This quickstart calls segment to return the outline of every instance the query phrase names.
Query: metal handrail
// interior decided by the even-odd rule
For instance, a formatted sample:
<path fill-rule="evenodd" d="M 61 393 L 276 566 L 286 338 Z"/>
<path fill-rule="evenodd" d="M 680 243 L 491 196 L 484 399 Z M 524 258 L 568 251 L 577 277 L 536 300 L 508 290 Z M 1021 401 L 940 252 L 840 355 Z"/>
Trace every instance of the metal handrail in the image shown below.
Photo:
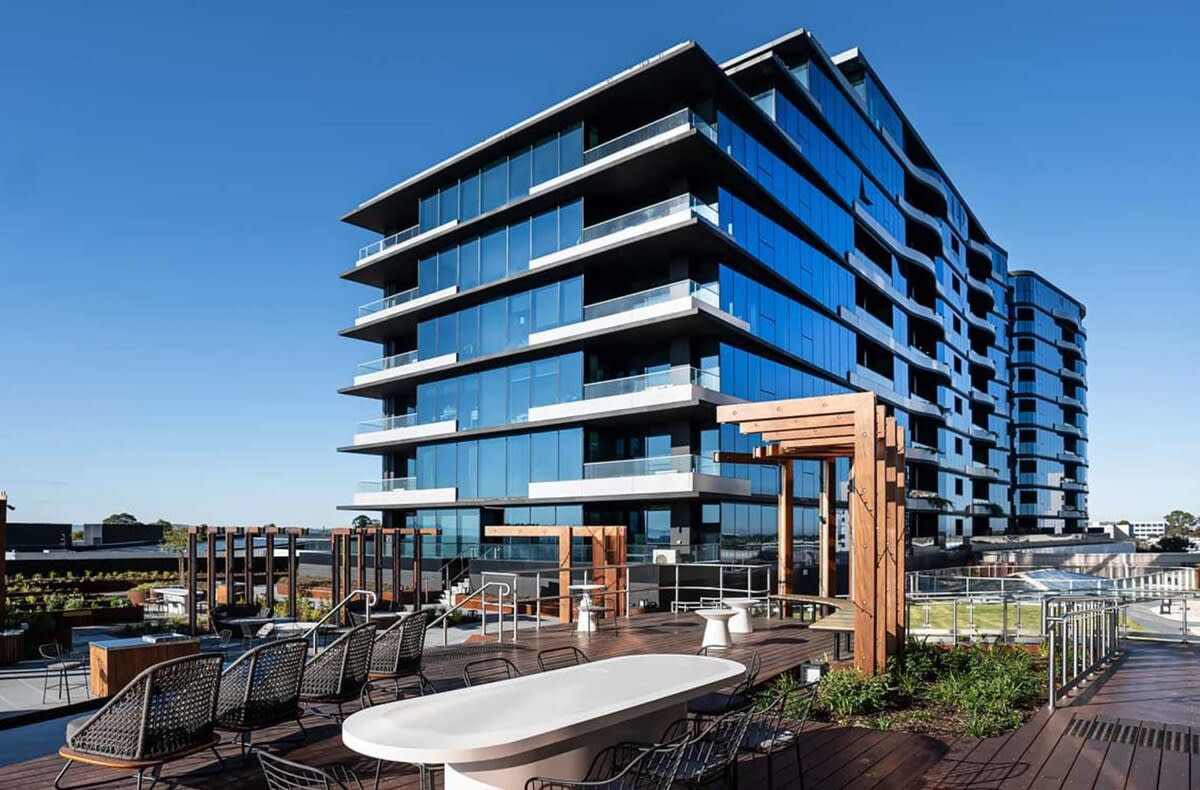
<path fill-rule="evenodd" d="M 513 641 L 516 641 L 517 625 L 517 616 L 515 595 L 512 603 L 504 604 L 504 598 L 512 594 L 515 588 L 504 582 L 487 582 L 471 593 L 427 624 L 427 631 L 437 624 L 441 622 L 443 633 L 443 646 L 448 645 L 448 618 L 454 612 L 462 609 L 465 604 L 478 596 L 481 603 L 481 633 L 486 636 L 487 630 L 487 601 L 485 595 L 486 591 L 492 587 L 498 588 L 497 609 L 500 621 L 499 636 L 498 641 L 503 642 L 503 608 L 507 605 L 512 606 L 514 614 L 513 625 Z"/>
<path fill-rule="evenodd" d="M 357 596 L 362 595 L 366 603 L 365 614 L 368 620 L 370 619 L 371 609 L 378 600 L 375 592 L 363 589 L 355 589 L 350 592 L 324 615 L 312 625 L 312 648 L 315 654 L 318 649 L 318 639 L 321 626 L 338 612 Z"/>
<path fill-rule="evenodd" d="M 1113 657 L 1119 648 L 1121 638 L 1120 617 L 1127 604 L 1122 598 L 1107 596 L 1067 596 L 1048 600 L 1045 620 L 1048 639 L 1048 707 L 1052 710 L 1057 706 L 1058 700 Z"/>

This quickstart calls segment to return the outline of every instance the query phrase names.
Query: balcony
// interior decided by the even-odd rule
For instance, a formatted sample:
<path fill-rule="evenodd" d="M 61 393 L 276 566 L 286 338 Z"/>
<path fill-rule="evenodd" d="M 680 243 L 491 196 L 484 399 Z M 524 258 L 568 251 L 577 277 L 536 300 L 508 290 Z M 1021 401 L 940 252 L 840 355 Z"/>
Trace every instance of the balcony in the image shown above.
<path fill-rule="evenodd" d="M 1086 380 L 1084 375 L 1069 367 L 1063 367 L 1059 369 L 1059 377 L 1075 381 L 1080 384 L 1086 384 Z"/>
<path fill-rule="evenodd" d="M 942 459 L 941 453 L 937 448 L 927 445 L 910 442 L 906 450 L 906 460 L 913 461 L 933 463 L 939 463 Z"/>
<path fill-rule="evenodd" d="M 418 295 L 418 288 L 409 289 L 403 292 L 370 302 L 359 307 L 355 325 L 357 327 L 413 311 L 426 305 L 454 295 L 458 292 L 457 286 L 451 286 L 425 295 Z"/>
<path fill-rule="evenodd" d="M 1086 482 L 1076 480 L 1072 478 L 1063 478 L 1060 482 L 1060 486 L 1063 490 L 1070 491 L 1087 491 L 1087 486 Z"/>
<path fill-rule="evenodd" d="M 745 331 L 749 330 L 748 323 L 720 309 L 720 299 L 716 286 L 685 280 L 584 306 L 582 321 L 529 334 L 529 345 L 558 341 L 602 331 L 624 328 L 654 320 L 659 320 L 696 311 L 704 312 Z"/>
<path fill-rule="evenodd" d="M 999 479 L 999 471 L 995 468 L 979 462 L 973 462 L 964 469 L 964 473 L 968 476 L 976 478 Z"/>
<path fill-rule="evenodd" d="M 1078 316 L 1064 311 L 1056 310 L 1052 310 L 1051 313 L 1054 318 L 1072 325 L 1075 329 L 1080 330 L 1082 329 L 1081 322 Z"/>
<path fill-rule="evenodd" d="M 545 420 L 594 417 L 606 414 L 656 409 L 702 403 L 721 405 L 739 402 L 741 399 L 720 392 L 720 382 L 718 373 L 685 366 L 678 366 L 671 369 L 584 384 L 582 400 L 533 407 L 529 409 L 528 418 L 530 422 Z"/>
<path fill-rule="evenodd" d="M 1079 464 L 1086 463 L 1086 460 L 1083 456 L 1073 452 L 1065 451 L 1057 453 L 1056 458 L 1058 460 L 1065 463 L 1074 463 Z"/>
<path fill-rule="evenodd" d="M 1056 432 L 1063 433 L 1082 438 L 1083 434 L 1082 430 L 1078 427 L 1069 423 L 1057 423 L 1052 427 Z"/>
<path fill-rule="evenodd" d="M 994 375 L 996 371 L 995 363 L 988 357 L 971 350 L 968 355 L 970 364 L 988 370 Z"/>
<path fill-rule="evenodd" d="M 457 500 L 457 488 L 417 489 L 415 477 L 404 477 L 362 482 L 353 496 L 353 506 L 357 508 L 372 509 L 385 509 L 426 505 L 454 504 Z"/>
<path fill-rule="evenodd" d="M 1078 409 L 1084 409 L 1085 407 L 1082 401 L 1072 397 L 1064 395 L 1060 395 L 1055 400 L 1059 405 Z"/>
<path fill-rule="evenodd" d="M 993 339 L 997 337 L 997 329 L 990 321 L 985 318 L 978 316 L 968 310 L 965 314 L 968 324 L 973 328 L 989 333 Z"/>
<path fill-rule="evenodd" d="M 1060 338 L 1054 341 L 1055 346 L 1064 351 L 1082 355 L 1082 350 L 1080 346 L 1074 342 Z"/>
<path fill-rule="evenodd" d="M 356 267 L 365 265 L 372 262 L 386 253 L 390 253 L 411 246 L 418 240 L 423 240 L 440 234 L 458 225 L 458 220 L 456 219 L 422 232 L 418 224 L 361 248 L 358 253 Z"/>
<path fill-rule="evenodd" d="M 418 351 L 414 350 L 360 364 L 359 373 L 354 379 L 355 386 L 377 383 L 403 378 L 408 376 L 452 366 L 457 363 L 457 353 L 446 354 L 424 360 L 418 359 Z"/>
<path fill-rule="evenodd" d="M 585 463 L 582 480 L 572 480 L 530 483 L 528 496 L 530 500 L 596 498 L 610 497 L 617 498 L 652 496 L 686 496 L 704 493 L 739 496 L 749 495 L 749 480 L 720 476 L 720 467 L 708 458 L 695 455 L 669 455 L 663 456 Z"/>
<path fill-rule="evenodd" d="M 997 444 L 999 439 L 998 434 L 984 427 L 972 424 L 970 428 L 970 436 L 976 440 L 993 444 Z"/>
<path fill-rule="evenodd" d="M 993 517 L 1001 517 L 1003 514 L 1002 508 L 986 499 L 974 499 L 967 507 L 967 512 L 972 515 L 988 516 Z"/>
<path fill-rule="evenodd" d="M 353 438 L 353 447 L 367 447 L 448 435 L 456 432 L 458 428 L 457 419 L 441 420 L 422 424 L 417 422 L 418 415 L 414 412 L 407 414 L 360 422 L 360 429 Z"/>
<path fill-rule="evenodd" d="M 996 408 L 996 401 L 994 397 L 989 394 L 973 388 L 972 389 L 969 396 L 971 403 L 976 403 L 994 408 Z"/>
<path fill-rule="evenodd" d="M 532 259 L 529 263 L 530 270 L 560 263 L 565 260 L 586 256 L 640 237 L 647 236 L 678 226 L 699 218 L 719 228 L 719 216 L 717 208 L 688 193 L 684 193 L 655 204 L 585 227 L 582 232 L 581 243 L 555 252 Z"/>

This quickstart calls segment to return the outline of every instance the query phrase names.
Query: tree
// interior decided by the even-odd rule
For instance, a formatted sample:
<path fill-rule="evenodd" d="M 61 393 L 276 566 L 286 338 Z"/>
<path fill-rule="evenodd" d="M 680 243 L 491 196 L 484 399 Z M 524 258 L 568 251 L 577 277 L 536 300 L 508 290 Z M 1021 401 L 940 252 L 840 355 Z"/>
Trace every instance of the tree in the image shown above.
<path fill-rule="evenodd" d="M 106 525 L 121 524 L 136 524 L 140 523 L 136 517 L 128 513 L 121 513 L 117 514 L 113 514 L 105 518 L 102 523 Z"/>
<path fill-rule="evenodd" d="M 1197 520 L 1195 516 L 1189 512 L 1176 509 L 1164 516 L 1164 520 L 1167 524 L 1167 535 L 1172 536 L 1178 536 L 1183 534 L 1189 529 L 1195 525 Z"/>
<path fill-rule="evenodd" d="M 1166 535 L 1158 540 L 1157 545 L 1159 551 L 1164 552 L 1185 552 L 1190 548 L 1190 543 L 1188 539 L 1181 535 Z"/>
<path fill-rule="evenodd" d="M 358 528 L 364 528 L 381 525 L 379 521 L 364 514 L 360 514 L 353 519 L 351 523 L 352 526 Z"/>

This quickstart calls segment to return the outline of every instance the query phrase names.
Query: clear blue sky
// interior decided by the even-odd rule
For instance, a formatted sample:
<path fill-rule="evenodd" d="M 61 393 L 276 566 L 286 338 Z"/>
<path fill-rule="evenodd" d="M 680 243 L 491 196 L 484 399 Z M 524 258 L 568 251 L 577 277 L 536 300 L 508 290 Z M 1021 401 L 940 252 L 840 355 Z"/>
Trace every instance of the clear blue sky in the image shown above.
<path fill-rule="evenodd" d="M 90 521 L 119 510 L 184 522 L 333 524 L 357 481 L 378 476 L 376 460 L 336 454 L 360 420 L 375 416 L 373 402 L 336 395 L 373 348 L 336 336 L 371 292 L 336 279 L 371 235 L 338 222 L 340 213 L 395 182 L 550 104 L 684 39 L 695 39 L 721 60 L 800 26 L 813 30 L 830 53 L 856 45 L 864 50 L 1015 268 L 1036 268 L 1088 304 L 1092 514 L 1099 517 L 1156 517 L 1177 506 L 1200 511 L 1195 460 L 1200 439 L 1196 314 L 1200 105 L 1197 3 L 950 3 L 656 2 L 612 0 L 605 3 L 13 3 L 0 25 L 0 484 L 9 490 L 20 520 Z"/>

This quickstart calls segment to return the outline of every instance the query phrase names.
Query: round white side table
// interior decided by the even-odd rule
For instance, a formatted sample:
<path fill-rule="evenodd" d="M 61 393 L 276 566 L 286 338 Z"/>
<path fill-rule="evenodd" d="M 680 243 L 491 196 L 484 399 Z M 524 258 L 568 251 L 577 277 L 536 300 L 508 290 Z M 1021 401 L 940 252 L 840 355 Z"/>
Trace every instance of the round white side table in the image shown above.
<path fill-rule="evenodd" d="M 697 609 L 696 613 L 706 620 L 706 624 L 701 647 L 724 649 L 731 647 L 731 640 L 728 621 L 736 615 L 736 611 L 731 609 Z"/>
<path fill-rule="evenodd" d="M 727 598 L 722 601 L 736 612 L 729 621 L 728 625 L 730 634 L 748 634 L 754 631 L 751 616 L 751 609 L 759 603 L 756 599 L 748 598 Z"/>
<path fill-rule="evenodd" d="M 576 631 L 578 633 L 590 633 L 596 630 L 597 625 L 592 615 L 591 610 L 593 605 L 590 593 L 596 591 L 605 589 L 607 585 L 588 583 L 571 585 L 567 588 L 572 591 L 580 592 L 579 614 Z"/>

